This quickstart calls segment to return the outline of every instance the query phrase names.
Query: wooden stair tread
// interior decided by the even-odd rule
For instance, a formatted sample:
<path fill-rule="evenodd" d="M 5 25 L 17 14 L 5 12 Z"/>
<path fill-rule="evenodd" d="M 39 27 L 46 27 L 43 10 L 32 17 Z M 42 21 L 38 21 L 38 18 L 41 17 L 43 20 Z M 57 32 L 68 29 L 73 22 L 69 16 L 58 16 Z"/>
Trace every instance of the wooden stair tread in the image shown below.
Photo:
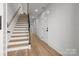
<path fill-rule="evenodd" d="M 8 45 L 8 48 L 13 48 L 22 46 L 26 46 L 30 44 L 28 43 L 23 43 L 25 44 L 20 44 L 12 45 Z"/>
<path fill-rule="evenodd" d="M 10 37 L 26 37 L 30 35 L 22 35 L 16 36 L 17 35 L 13 36 Z"/>
<path fill-rule="evenodd" d="M 26 26 L 15 26 L 15 28 L 19 28 L 17 27 L 24 28 L 29 28 Z"/>
<path fill-rule="evenodd" d="M 7 50 L 8 52 L 15 51 L 27 49 L 31 49 L 30 45 L 26 45 L 28 46 L 22 46 L 18 47 L 10 48 Z"/>
<path fill-rule="evenodd" d="M 30 32 L 13 32 L 13 34 L 17 34 L 26 33 L 26 34 Z"/>
<path fill-rule="evenodd" d="M 29 26 L 27 25 L 23 24 L 25 25 L 21 24 L 16 24 L 16 26 Z"/>
<path fill-rule="evenodd" d="M 13 36 L 17 35 L 15 36 L 24 35 L 29 35 L 29 33 L 23 33 L 19 32 L 21 33 L 17 32 L 15 33 L 13 33 L 12 36 Z"/>
<path fill-rule="evenodd" d="M 14 31 L 18 31 L 23 30 L 25 31 L 29 29 L 27 28 L 25 29 L 14 29 Z"/>
<path fill-rule="evenodd" d="M 11 40 L 8 42 L 13 42 L 22 41 L 26 41 L 30 39 L 20 39 L 18 40 Z"/>

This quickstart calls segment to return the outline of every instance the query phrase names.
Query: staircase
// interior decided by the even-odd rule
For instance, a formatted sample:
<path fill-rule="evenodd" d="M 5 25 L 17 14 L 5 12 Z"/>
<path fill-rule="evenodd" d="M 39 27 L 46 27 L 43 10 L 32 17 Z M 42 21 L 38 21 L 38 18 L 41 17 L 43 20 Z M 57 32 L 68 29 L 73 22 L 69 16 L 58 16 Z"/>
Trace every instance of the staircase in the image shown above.
<path fill-rule="evenodd" d="M 11 38 L 8 43 L 8 51 L 7 49 L 8 52 L 13 51 L 22 50 L 26 49 L 30 49 L 29 38 L 29 34 L 28 25 L 27 18 L 24 16 L 20 16 L 17 22 L 13 32 L 11 36 Z"/>

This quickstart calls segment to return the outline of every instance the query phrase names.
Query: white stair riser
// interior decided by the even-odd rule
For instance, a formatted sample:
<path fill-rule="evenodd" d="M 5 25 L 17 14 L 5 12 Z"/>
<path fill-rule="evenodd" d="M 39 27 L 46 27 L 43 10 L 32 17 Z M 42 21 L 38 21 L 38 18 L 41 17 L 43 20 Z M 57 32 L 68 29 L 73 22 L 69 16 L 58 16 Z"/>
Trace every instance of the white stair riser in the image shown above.
<path fill-rule="evenodd" d="M 21 26 L 19 25 L 24 26 L 28 26 L 28 25 L 16 24 L 16 26 Z"/>
<path fill-rule="evenodd" d="M 21 26 L 19 25 L 24 26 L 29 26 L 25 24 L 16 24 L 16 26 Z"/>
<path fill-rule="evenodd" d="M 23 33 L 25 34 L 21 33 L 23 34 L 12 34 L 12 36 L 18 36 L 25 35 L 29 35 L 29 33 Z"/>
<path fill-rule="evenodd" d="M 28 28 L 30 26 L 17 26 L 19 25 L 15 26 L 15 28 L 19 27 L 24 28 Z"/>
<path fill-rule="evenodd" d="M 13 28 L 16 29 L 29 29 L 27 27 L 25 28 Z"/>

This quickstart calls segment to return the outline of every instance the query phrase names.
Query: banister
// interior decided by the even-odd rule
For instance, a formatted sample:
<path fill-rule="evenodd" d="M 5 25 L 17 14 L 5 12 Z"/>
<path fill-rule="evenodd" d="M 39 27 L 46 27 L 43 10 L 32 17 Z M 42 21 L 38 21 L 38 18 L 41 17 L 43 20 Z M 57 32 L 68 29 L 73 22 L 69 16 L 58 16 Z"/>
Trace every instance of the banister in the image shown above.
<path fill-rule="evenodd" d="M 27 10 L 28 20 L 29 30 L 28 28 L 29 32 L 29 44 L 31 44 L 31 38 L 30 27 L 30 22 L 29 11 L 29 3 L 27 3 Z"/>

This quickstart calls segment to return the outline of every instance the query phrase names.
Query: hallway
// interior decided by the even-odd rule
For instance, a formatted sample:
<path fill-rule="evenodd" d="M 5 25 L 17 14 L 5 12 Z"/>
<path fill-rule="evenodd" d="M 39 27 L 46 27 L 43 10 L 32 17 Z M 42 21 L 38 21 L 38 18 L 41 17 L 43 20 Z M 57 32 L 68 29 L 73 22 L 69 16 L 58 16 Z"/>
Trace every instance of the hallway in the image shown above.
<path fill-rule="evenodd" d="M 29 37 L 28 24 L 27 20 L 28 21 L 27 15 L 20 15 L 20 17 L 19 17 L 15 27 L 13 33 L 9 42 L 7 43 L 9 43 L 8 46 L 8 50 L 7 55 L 10 56 L 60 56 L 62 55 L 50 47 L 47 45 L 49 44 L 47 44 L 41 40 L 40 39 L 35 33 L 31 33 L 31 46 L 29 43 Z"/>
<path fill-rule="evenodd" d="M 1 41 L 0 39 L 0 56 L 23 56 L 21 55 L 26 56 L 47 56 L 45 55 L 52 56 L 50 55 L 54 56 L 58 56 L 56 55 L 61 56 L 59 55 L 66 56 L 78 56 L 79 54 L 79 45 L 78 47 L 79 43 L 79 3 L 75 4 L 76 3 L 62 3 L 64 4 L 60 3 L 2 3 L 1 2 L 0 7 L 1 12 L 0 10 L 1 23 L 0 36 Z M 29 40 L 29 31 L 31 35 L 31 40 Z M 28 22 L 31 25 L 29 26 L 28 27 Z M 29 30 L 30 27 L 30 32 Z M 29 18 L 29 21 L 28 20 Z M 30 43 L 32 44 L 29 44 Z"/>

